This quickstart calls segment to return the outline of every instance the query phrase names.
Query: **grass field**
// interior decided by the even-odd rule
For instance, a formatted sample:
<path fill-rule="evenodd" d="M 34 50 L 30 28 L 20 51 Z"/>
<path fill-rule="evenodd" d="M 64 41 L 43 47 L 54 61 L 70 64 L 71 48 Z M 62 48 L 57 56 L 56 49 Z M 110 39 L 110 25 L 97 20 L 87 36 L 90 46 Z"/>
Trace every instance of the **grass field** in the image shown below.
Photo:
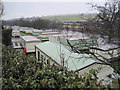
<path fill-rule="evenodd" d="M 87 21 L 84 19 L 88 18 L 92 18 L 95 17 L 95 14 L 83 14 L 85 15 L 77 14 L 70 14 L 66 15 L 62 15 L 50 16 L 45 16 L 40 18 L 45 19 L 47 19 L 53 21 L 66 22 L 70 22 L 79 21 L 83 21 L 81 22 Z"/>

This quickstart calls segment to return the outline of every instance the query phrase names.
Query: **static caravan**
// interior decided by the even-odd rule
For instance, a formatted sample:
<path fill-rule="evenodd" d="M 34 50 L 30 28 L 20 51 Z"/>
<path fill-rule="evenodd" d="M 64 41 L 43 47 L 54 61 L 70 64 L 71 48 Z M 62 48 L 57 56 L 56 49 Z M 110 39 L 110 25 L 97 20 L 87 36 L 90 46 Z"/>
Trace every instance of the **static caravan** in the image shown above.
<path fill-rule="evenodd" d="M 20 31 L 25 33 L 32 34 L 32 32 L 33 28 L 25 27 L 20 27 Z"/>
<path fill-rule="evenodd" d="M 53 32 L 53 29 L 46 29 L 43 31 L 48 32 Z"/>
<path fill-rule="evenodd" d="M 44 32 L 39 35 L 47 35 L 45 36 L 49 35 L 52 35 L 61 34 L 58 32 Z"/>
<path fill-rule="evenodd" d="M 52 42 L 60 42 L 60 38 L 66 38 L 77 37 L 79 35 L 77 34 L 72 34 L 66 33 L 68 34 L 63 33 L 65 34 L 61 34 L 51 35 L 49 37 L 49 41 Z"/>
<path fill-rule="evenodd" d="M 67 46 L 69 48 L 70 45 L 68 44 L 68 40 L 70 44 L 76 48 L 81 49 L 87 49 L 85 50 L 89 49 L 89 47 L 98 45 L 97 44 L 97 38 L 83 37 L 78 36 L 76 37 L 72 37 L 68 38 L 70 37 L 60 38 L 60 43 L 63 45 Z"/>
<path fill-rule="evenodd" d="M 21 36 L 22 44 L 24 53 L 26 54 L 27 53 L 35 52 L 35 45 L 36 45 L 41 42 L 40 41 L 38 38 L 31 36 Z"/>
<path fill-rule="evenodd" d="M 61 34 L 58 32 L 43 32 L 45 33 L 40 33 L 39 36 L 42 42 L 43 41 L 48 41 L 50 36 L 53 35 Z"/>
<path fill-rule="evenodd" d="M 59 43 L 55 43 L 47 41 L 47 42 L 37 44 L 36 46 L 35 44 L 36 56 L 36 57 L 39 62 L 41 59 L 44 65 L 48 64 L 52 65 L 55 64 L 53 65 L 58 65 L 62 67 L 66 67 L 68 70 L 72 70 L 78 72 L 80 76 L 81 75 L 85 73 L 89 73 L 90 70 L 95 69 L 99 70 L 99 73 L 97 75 L 99 79 L 97 80 L 101 80 L 103 79 L 107 81 L 108 80 L 110 79 L 106 76 L 113 73 L 113 68 L 110 67 L 110 66 L 102 64 L 102 62 L 101 62 L 95 58 L 94 58 L 87 54 L 79 54 L 69 51 L 66 47 Z"/>
<path fill-rule="evenodd" d="M 32 34 L 32 30 L 25 30 L 25 33 L 30 34 Z"/>
<path fill-rule="evenodd" d="M 18 26 L 11 26 L 13 30 L 19 30 L 21 28 Z"/>
<path fill-rule="evenodd" d="M 43 30 L 33 30 L 32 33 L 33 36 L 39 36 L 39 34 L 41 34 Z"/>
<path fill-rule="evenodd" d="M 12 38 L 12 44 L 13 48 L 18 49 L 22 49 L 21 40 L 21 38 Z"/>
<path fill-rule="evenodd" d="M 16 51 L 20 51 L 18 52 L 23 53 L 23 48 L 21 42 L 21 38 L 12 38 L 12 46 L 15 50 L 16 48 Z"/>
<path fill-rule="evenodd" d="M 20 31 L 18 30 L 12 30 L 12 37 L 20 37 Z"/>
<path fill-rule="evenodd" d="M 20 27 L 20 32 L 26 33 L 24 32 L 27 30 L 22 27 Z"/>
<path fill-rule="evenodd" d="M 104 61 L 106 59 L 104 59 L 105 57 L 108 61 L 109 59 L 111 63 L 113 61 L 115 60 L 110 58 L 116 58 L 120 56 L 120 50 L 119 46 L 112 44 L 107 44 L 105 45 L 104 43 L 104 46 L 98 47 L 103 50 L 103 51 L 98 50 L 94 49 L 90 49 L 90 51 L 94 53 L 97 57 L 99 59 Z M 110 52 L 107 51 L 108 49 L 109 51 Z M 115 50 L 115 48 L 116 48 L 116 49 Z M 106 51 L 104 51 L 104 50 L 105 50 Z M 112 60 L 112 61 L 111 61 L 111 60 Z"/>

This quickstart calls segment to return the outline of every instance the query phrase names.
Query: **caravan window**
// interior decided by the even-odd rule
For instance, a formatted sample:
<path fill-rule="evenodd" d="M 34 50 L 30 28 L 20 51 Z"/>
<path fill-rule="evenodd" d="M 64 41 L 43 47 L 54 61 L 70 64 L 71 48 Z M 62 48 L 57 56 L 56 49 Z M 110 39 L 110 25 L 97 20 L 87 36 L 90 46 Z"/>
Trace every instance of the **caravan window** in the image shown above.
<path fill-rule="evenodd" d="M 38 62 L 40 59 L 40 52 L 38 50 Z"/>
<path fill-rule="evenodd" d="M 50 58 L 47 59 L 47 64 L 50 65 Z"/>

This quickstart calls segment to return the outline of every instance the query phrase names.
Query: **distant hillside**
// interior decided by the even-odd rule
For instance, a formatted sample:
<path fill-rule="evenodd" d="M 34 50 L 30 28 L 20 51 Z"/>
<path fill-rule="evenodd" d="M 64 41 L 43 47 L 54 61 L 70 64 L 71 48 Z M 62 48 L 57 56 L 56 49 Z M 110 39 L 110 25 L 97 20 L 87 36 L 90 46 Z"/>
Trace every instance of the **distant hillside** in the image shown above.
<path fill-rule="evenodd" d="M 68 14 L 64 15 L 53 15 L 49 16 L 35 17 L 30 17 L 22 18 L 18 18 L 7 20 L 4 21 L 13 21 L 21 19 L 32 21 L 35 20 L 42 18 L 40 19 L 46 19 L 52 21 L 65 22 L 71 22 L 80 21 L 84 21 L 82 22 L 87 21 L 84 19 L 89 18 L 93 18 L 97 15 L 95 14 Z"/>
<path fill-rule="evenodd" d="M 85 15 L 77 14 L 70 14 L 66 15 L 62 15 L 50 16 L 44 16 L 40 18 L 45 19 L 47 19 L 53 21 L 65 22 L 78 21 L 86 21 L 85 18 L 91 18 L 95 17 L 96 14 L 83 14 Z"/>

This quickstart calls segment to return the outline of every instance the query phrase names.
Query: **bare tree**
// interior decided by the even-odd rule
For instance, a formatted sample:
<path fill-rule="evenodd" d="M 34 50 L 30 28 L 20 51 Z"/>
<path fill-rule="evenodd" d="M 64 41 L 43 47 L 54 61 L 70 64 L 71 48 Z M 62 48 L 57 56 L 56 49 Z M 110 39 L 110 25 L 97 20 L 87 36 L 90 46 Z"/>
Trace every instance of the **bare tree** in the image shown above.
<path fill-rule="evenodd" d="M 0 19 L 2 17 L 4 8 L 3 5 L 2 1 L 0 1 Z"/>
<path fill-rule="evenodd" d="M 118 30 L 119 32 L 118 25 L 118 19 L 120 18 L 119 15 L 119 8 L 118 4 L 119 6 L 119 1 L 118 0 L 114 0 L 114 1 L 107 2 L 106 1 L 105 6 L 92 5 L 92 7 L 98 8 L 97 9 L 99 13 L 97 14 L 96 21 L 100 22 L 96 24 L 98 25 L 96 26 L 100 27 L 100 29 L 101 33 L 99 34 L 103 35 L 107 35 L 108 37 L 108 43 L 109 43 L 115 39 L 119 37 L 116 37 L 117 34 L 118 36 Z"/>
<path fill-rule="evenodd" d="M 90 20 L 89 18 L 88 22 L 83 25 L 85 27 L 82 29 L 87 31 L 85 32 L 90 32 L 88 33 L 92 35 L 90 36 L 103 36 L 103 37 L 107 36 L 106 40 L 108 41 L 107 44 L 114 44 L 113 41 L 113 40 L 117 39 L 118 42 L 119 40 L 118 32 L 120 32 L 119 30 L 120 24 L 119 26 L 120 22 L 119 23 L 120 19 L 120 2 L 118 1 L 113 1 L 111 2 L 106 2 L 105 6 L 92 5 L 92 7 L 97 8 L 97 9 L 99 12 L 95 18 Z M 76 45 L 72 45 L 68 39 L 67 42 L 69 45 L 72 51 L 76 52 L 74 53 L 80 53 L 78 54 L 85 53 L 90 55 L 90 56 L 95 58 L 101 62 L 103 63 L 101 64 L 108 65 L 113 68 L 116 73 L 120 75 L 120 70 L 116 69 L 116 68 L 111 62 L 116 60 L 120 60 L 120 48 L 118 44 L 117 47 L 107 48 L 109 49 L 100 48 L 99 45 L 93 46 L 89 46 L 88 49 L 81 49 L 77 48 L 80 47 L 81 43 L 77 43 Z M 120 79 L 118 78 L 117 77 L 119 86 L 120 88 Z M 104 42 L 105 39 L 101 40 Z M 100 41 L 97 42 L 100 43 Z M 84 43 L 86 43 L 85 41 Z"/>

